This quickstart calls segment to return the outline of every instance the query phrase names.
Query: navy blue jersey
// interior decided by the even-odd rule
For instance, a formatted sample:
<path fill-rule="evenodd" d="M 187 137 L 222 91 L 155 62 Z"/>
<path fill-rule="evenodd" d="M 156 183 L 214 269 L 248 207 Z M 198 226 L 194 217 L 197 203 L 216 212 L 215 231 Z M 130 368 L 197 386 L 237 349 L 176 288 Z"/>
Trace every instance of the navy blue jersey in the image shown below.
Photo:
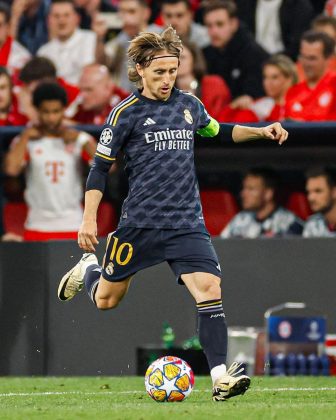
<path fill-rule="evenodd" d="M 126 164 L 125 168 L 128 175 L 129 185 L 129 193 L 123 205 L 119 227 L 160 228 L 193 228 L 204 224 L 198 186 L 194 164 L 194 136 L 198 130 L 202 134 L 210 137 L 218 133 L 219 125 L 209 115 L 200 101 L 192 95 L 173 88 L 171 96 L 167 101 L 153 100 L 143 96 L 137 92 L 131 95 L 112 110 L 102 131 L 96 153 L 95 160 L 109 161 L 113 162 L 118 152 L 123 149 Z"/>

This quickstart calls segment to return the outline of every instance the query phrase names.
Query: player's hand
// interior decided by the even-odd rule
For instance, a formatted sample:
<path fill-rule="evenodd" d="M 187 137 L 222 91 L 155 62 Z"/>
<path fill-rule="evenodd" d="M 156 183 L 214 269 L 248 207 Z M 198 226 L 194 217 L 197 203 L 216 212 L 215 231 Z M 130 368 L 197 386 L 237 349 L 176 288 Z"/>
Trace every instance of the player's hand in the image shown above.
<path fill-rule="evenodd" d="M 94 221 L 83 221 L 78 233 L 78 246 L 86 252 L 95 252 L 95 246 L 99 243 L 97 239 L 97 223 Z"/>
<path fill-rule="evenodd" d="M 288 137 L 288 133 L 282 126 L 279 122 L 277 122 L 261 128 L 261 137 L 267 139 L 278 141 L 279 145 L 283 144 L 287 139 Z"/>

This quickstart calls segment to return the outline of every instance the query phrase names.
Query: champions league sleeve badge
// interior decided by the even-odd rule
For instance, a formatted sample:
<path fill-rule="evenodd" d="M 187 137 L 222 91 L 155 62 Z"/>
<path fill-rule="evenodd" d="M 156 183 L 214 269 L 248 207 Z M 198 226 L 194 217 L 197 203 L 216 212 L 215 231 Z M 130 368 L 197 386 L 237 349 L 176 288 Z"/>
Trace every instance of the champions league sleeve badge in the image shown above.
<path fill-rule="evenodd" d="M 185 109 L 184 112 L 184 117 L 186 121 L 190 124 L 194 123 L 193 122 L 193 118 L 189 110 L 190 109 Z"/>
<path fill-rule="evenodd" d="M 99 142 L 104 145 L 108 145 L 112 141 L 113 137 L 113 133 L 111 129 L 109 128 L 105 128 L 102 132 L 100 136 Z"/>

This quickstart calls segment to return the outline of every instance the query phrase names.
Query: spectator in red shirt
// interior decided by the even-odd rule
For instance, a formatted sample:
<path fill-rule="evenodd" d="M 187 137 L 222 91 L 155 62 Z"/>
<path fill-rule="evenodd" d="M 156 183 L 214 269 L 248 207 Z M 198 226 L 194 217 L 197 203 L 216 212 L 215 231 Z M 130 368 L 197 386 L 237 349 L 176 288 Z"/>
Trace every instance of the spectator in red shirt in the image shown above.
<path fill-rule="evenodd" d="M 66 112 L 66 117 L 77 123 L 86 124 L 95 124 L 99 125 L 103 124 L 114 106 L 127 97 L 129 93 L 116 86 L 112 81 L 107 67 L 100 64 L 90 64 L 83 68 L 79 83 L 80 94 L 72 104 L 68 108 Z"/>
<path fill-rule="evenodd" d="M 310 28 L 316 31 L 327 33 L 325 34 L 329 35 L 336 43 L 336 17 L 330 16 L 326 16 L 322 14 L 316 17 L 313 21 Z M 330 58 L 328 64 L 328 70 L 336 72 L 336 50 Z M 299 61 L 297 64 L 297 68 L 299 80 L 300 81 L 306 80 L 301 62 Z"/>
<path fill-rule="evenodd" d="M 183 90 L 188 91 L 200 98 L 210 115 L 217 119 L 223 107 L 227 105 L 231 99 L 231 95 L 228 87 L 223 79 L 217 75 L 206 75 L 206 63 L 201 50 L 193 43 L 183 39 L 183 50 L 180 56 L 180 64 L 176 80 L 176 87 Z"/>
<path fill-rule="evenodd" d="M 5 67 L 0 66 L 0 126 L 18 126 L 25 125 L 27 121 L 26 117 L 18 112 L 17 105 L 15 98 L 12 93 L 12 84 L 10 75 Z"/>
<path fill-rule="evenodd" d="M 300 121 L 313 121 L 336 120 L 336 74 L 328 70 L 329 59 L 333 56 L 335 48 L 335 44 L 334 40 L 324 33 L 311 30 L 305 33 L 301 39 L 300 52 L 300 59 L 305 75 L 305 80 L 293 86 L 287 93 L 286 102 L 285 117 L 289 119 Z"/>
<path fill-rule="evenodd" d="M 21 84 L 15 87 L 14 91 L 17 97 L 20 111 L 30 119 L 35 122 L 37 121 L 36 109 L 32 106 L 32 93 L 39 84 L 43 82 L 57 82 L 60 86 L 64 88 L 67 94 L 68 106 L 76 98 L 79 92 L 78 87 L 70 84 L 56 75 L 56 68 L 53 62 L 49 59 L 45 57 L 35 57 L 28 61 L 21 71 L 19 77 Z"/>
<path fill-rule="evenodd" d="M 295 64 L 289 57 L 281 54 L 270 57 L 263 65 L 263 85 L 266 96 L 258 99 L 254 101 L 246 107 L 239 106 L 234 100 L 229 106 L 224 107 L 219 116 L 220 121 L 250 122 L 267 121 L 276 121 L 284 119 L 285 111 L 285 99 L 287 91 L 293 84 L 297 83 L 297 76 Z"/>

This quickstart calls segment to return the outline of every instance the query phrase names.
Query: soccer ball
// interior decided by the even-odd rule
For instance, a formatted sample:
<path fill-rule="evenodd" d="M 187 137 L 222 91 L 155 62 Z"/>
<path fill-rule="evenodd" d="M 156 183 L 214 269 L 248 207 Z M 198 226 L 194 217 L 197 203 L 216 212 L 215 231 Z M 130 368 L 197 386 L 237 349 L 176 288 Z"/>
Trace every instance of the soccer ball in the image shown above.
<path fill-rule="evenodd" d="M 164 356 L 153 362 L 148 368 L 145 375 L 145 386 L 147 392 L 151 398 L 158 402 L 171 402 L 182 401 L 190 395 L 194 385 L 194 375 L 190 366 L 183 360 L 177 357 L 171 356 Z"/>

